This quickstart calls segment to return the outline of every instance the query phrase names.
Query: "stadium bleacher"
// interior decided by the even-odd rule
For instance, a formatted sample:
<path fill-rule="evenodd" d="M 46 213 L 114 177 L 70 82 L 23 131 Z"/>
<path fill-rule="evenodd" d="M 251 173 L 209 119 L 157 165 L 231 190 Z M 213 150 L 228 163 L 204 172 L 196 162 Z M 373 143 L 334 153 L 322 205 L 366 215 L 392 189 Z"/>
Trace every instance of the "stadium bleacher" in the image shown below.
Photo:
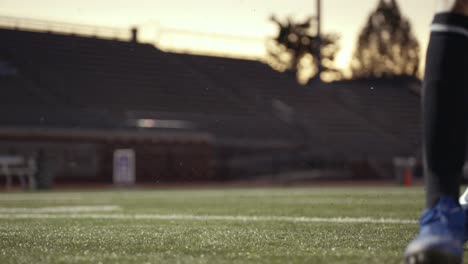
<path fill-rule="evenodd" d="M 128 123 L 128 119 L 158 119 L 190 121 L 195 126 L 189 129 L 212 134 L 219 146 L 246 148 L 263 145 L 287 145 L 290 150 L 300 146 L 312 155 L 340 159 L 351 159 L 364 160 L 369 157 L 389 159 L 395 156 L 417 156 L 419 127 L 419 97 L 409 91 L 407 82 L 376 81 L 375 85 L 362 81 L 343 81 L 326 84 L 299 85 L 290 75 L 273 71 L 269 66 L 258 61 L 164 52 L 151 45 L 117 40 L 47 32 L 36 32 L 4 28 L 0 32 L 0 59 L 15 67 L 18 72 L 15 76 L 0 77 L 0 85 L 2 90 L 0 126 L 73 128 L 82 129 L 114 129 L 137 130 L 142 129 Z"/>

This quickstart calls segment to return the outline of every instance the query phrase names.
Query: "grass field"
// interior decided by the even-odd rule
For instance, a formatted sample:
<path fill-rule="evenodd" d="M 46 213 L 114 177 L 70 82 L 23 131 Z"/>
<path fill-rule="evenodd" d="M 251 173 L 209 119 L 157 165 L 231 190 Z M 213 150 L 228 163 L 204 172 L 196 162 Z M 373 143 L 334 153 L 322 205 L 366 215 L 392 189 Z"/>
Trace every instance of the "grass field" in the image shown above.
<path fill-rule="evenodd" d="M 423 207 L 423 188 L 381 187 L 361 187 L 357 188 L 319 187 L 311 188 L 203 189 L 199 190 L 79 191 L 32 193 L 0 193 L 0 263 L 402 263 L 402 250 L 417 231 L 416 221 Z"/>

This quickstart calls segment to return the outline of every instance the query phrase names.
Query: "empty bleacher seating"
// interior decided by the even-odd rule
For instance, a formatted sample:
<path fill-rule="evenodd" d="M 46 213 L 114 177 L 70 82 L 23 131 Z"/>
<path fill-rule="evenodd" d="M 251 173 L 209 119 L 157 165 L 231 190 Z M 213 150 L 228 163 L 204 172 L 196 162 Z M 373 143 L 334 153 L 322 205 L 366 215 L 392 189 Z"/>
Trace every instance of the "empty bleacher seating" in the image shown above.
<path fill-rule="evenodd" d="M 361 157 L 376 155 L 389 156 L 415 153 L 418 144 L 419 124 L 419 99 L 417 95 L 410 93 L 405 83 L 381 82 L 370 88 L 369 83 L 349 81 L 301 86 L 289 75 L 276 72 L 263 63 L 256 61 L 164 52 L 151 45 L 114 40 L 61 34 L 0 29 L 0 58 L 18 69 L 19 76 L 0 80 L 3 94 L 0 108 L 2 125 L 47 126 L 86 128 L 116 128 L 133 129 L 126 121 L 130 112 L 136 113 L 133 118 L 146 118 L 184 120 L 195 123 L 194 129 L 213 133 L 219 142 L 288 142 L 292 144 L 306 143 L 314 152 L 330 156 L 350 156 Z M 279 104 L 290 110 L 291 120 L 284 120 L 275 108 Z"/>

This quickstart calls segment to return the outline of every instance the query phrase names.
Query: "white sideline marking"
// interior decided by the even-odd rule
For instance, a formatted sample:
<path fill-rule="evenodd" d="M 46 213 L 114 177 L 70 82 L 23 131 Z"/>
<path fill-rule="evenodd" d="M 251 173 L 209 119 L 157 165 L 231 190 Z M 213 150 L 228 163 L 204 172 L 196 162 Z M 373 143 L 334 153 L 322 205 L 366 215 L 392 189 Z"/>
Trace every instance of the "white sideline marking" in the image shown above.
<path fill-rule="evenodd" d="M 101 206 L 63 206 L 51 207 L 29 208 L 0 208 L 0 213 L 23 213 L 27 214 L 38 213 L 72 213 L 85 212 L 83 213 L 90 212 L 109 212 L 121 210 L 120 206 L 110 205 L 103 205 Z"/>
<path fill-rule="evenodd" d="M 381 224 L 417 224 L 416 220 L 395 219 L 385 218 L 377 218 L 365 217 L 361 218 L 343 217 L 326 218 L 316 217 L 299 217 L 277 216 L 236 216 L 206 215 L 202 215 L 156 214 L 65 214 L 0 214 L 0 219 L 70 219 L 107 219 L 152 220 L 186 220 L 209 221 L 231 221 L 254 222 L 258 222 L 275 221 L 273 222 L 314 223 L 318 222 L 325 223 L 358 223 Z"/>
<path fill-rule="evenodd" d="M 86 199 L 80 196 L 58 196 L 58 195 L 51 197 L 53 196 L 45 196 L 47 197 L 39 196 L 11 196 L 1 195 L 0 197 L 0 201 L 51 201 L 55 201 L 59 200 L 64 201 L 80 201 Z"/>

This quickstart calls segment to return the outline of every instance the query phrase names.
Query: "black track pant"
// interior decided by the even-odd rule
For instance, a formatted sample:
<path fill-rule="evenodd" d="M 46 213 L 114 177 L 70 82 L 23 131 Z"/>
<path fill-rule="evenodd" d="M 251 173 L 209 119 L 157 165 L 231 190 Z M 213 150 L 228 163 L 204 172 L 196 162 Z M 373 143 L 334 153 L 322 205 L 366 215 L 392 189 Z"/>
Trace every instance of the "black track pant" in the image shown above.
<path fill-rule="evenodd" d="M 425 168 L 427 203 L 427 207 L 433 207 L 441 196 L 450 196 L 458 200 L 462 169 L 465 161 L 468 120 L 468 16 L 445 13 L 435 15 L 431 30 L 430 42 L 428 47 L 423 90 L 423 98 L 422 102 L 423 110 L 423 149 Z"/>

